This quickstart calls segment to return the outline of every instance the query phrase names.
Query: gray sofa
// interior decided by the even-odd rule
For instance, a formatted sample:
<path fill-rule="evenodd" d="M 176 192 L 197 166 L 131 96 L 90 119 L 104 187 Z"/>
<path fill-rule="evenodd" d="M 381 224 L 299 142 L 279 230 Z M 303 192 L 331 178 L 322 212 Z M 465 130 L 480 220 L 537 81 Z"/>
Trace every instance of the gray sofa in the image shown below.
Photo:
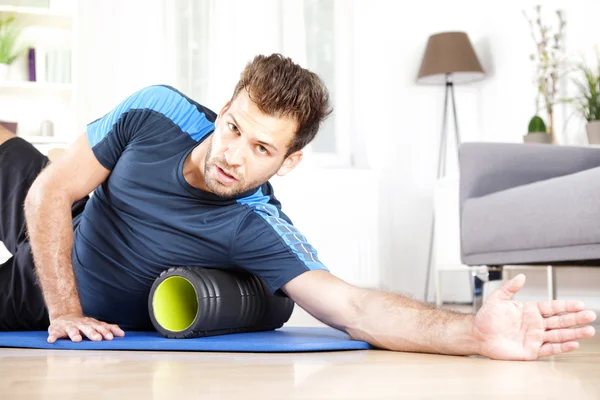
<path fill-rule="evenodd" d="M 462 262 L 468 266 L 539 265 L 600 265 L 600 148 L 541 144 L 495 143 L 465 143 L 459 147 L 460 189 L 460 225 Z"/>

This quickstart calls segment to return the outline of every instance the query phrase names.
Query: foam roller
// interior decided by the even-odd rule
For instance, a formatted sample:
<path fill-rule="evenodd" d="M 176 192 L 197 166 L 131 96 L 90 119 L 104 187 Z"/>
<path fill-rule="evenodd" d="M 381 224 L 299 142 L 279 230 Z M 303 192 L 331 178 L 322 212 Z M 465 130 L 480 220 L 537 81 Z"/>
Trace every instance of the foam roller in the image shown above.
<path fill-rule="evenodd" d="M 211 336 L 235 333 L 273 330 L 281 327 L 289 320 L 295 303 L 289 298 L 271 295 L 265 283 L 256 276 L 245 271 L 236 271 L 195 267 L 173 267 L 163 272 L 155 281 L 151 289 L 148 304 L 151 321 L 158 332 L 169 338 L 185 338 Z"/>

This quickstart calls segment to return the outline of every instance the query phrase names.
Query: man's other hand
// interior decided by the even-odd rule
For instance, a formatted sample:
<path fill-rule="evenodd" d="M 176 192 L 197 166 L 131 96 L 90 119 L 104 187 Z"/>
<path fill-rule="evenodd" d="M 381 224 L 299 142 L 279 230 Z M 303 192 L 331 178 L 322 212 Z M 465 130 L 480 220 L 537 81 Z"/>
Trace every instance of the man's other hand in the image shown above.
<path fill-rule="evenodd" d="M 56 318 L 52 320 L 48 329 L 49 335 L 47 339 L 48 343 L 53 343 L 60 338 L 69 338 L 74 342 L 79 342 L 83 339 L 83 335 L 93 341 L 110 340 L 115 336 L 121 337 L 125 335 L 124 331 L 118 326 L 114 324 L 110 324 L 78 314 L 68 314 Z"/>
<path fill-rule="evenodd" d="M 478 340 L 480 349 L 479 354 L 495 359 L 510 360 L 534 360 L 541 357 L 551 356 L 576 350 L 579 346 L 579 340 L 592 337 L 595 333 L 594 327 L 588 325 L 596 319 L 596 314 L 590 310 L 585 310 L 584 305 L 581 301 L 567 300 L 559 300 L 535 303 L 531 302 L 524 303 L 512 300 L 513 296 L 525 285 L 525 276 L 520 274 L 492 293 L 477 314 L 475 319 L 474 334 Z"/>

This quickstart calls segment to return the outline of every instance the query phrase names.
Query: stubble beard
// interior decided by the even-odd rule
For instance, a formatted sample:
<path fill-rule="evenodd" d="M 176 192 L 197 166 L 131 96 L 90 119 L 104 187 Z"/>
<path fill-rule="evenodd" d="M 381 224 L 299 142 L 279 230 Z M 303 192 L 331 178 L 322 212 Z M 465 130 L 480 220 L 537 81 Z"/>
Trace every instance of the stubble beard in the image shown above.
<path fill-rule="evenodd" d="M 218 165 L 222 166 L 227 172 L 232 170 L 228 165 L 225 160 L 220 160 L 215 158 L 211 158 L 212 148 L 212 138 L 211 136 L 205 157 L 204 182 L 207 188 L 216 195 L 224 199 L 234 198 L 248 191 L 253 188 L 257 188 L 261 183 L 255 182 L 248 186 L 243 178 L 236 176 L 237 181 L 230 186 L 226 186 L 219 181 L 217 177 L 218 173 L 217 168 Z"/>

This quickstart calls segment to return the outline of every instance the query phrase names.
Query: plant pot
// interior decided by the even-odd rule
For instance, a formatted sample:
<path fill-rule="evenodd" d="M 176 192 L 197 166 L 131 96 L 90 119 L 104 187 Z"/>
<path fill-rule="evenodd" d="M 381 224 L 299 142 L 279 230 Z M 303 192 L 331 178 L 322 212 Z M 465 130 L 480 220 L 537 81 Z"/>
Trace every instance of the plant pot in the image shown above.
<path fill-rule="evenodd" d="M 7 80 L 8 78 L 8 73 L 9 65 L 1 63 L 0 64 L 0 82 L 3 82 Z"/>
<path fill-rule="evenodd" d="M 600 144 L 600 121 L 592 121 L 587 123 L 586 127 L 588 139 L 589 144 Z"/>
<path fill-rule="evenodd" d="M 524 142 L 527 143 L 536 143 L 551 144 L 552 142 L 552 137 L 550 134 L 543 132 L 533 132 L 526 134 L 524 137 Z"/>

